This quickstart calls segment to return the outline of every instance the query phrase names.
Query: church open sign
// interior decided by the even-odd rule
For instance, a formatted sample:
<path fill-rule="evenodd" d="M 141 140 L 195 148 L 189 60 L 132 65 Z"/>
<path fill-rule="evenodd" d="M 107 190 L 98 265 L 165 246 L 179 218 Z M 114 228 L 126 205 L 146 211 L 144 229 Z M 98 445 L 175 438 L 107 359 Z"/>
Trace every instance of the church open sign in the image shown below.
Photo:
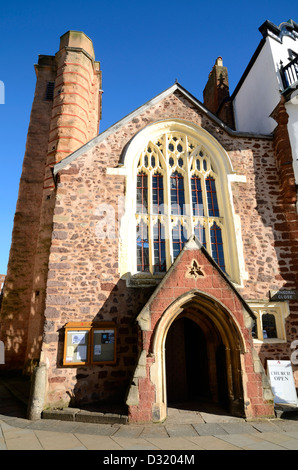
<path fill-rule="evenodd" d="M 289 404 L 297 406 L 297 397 L 294 380 L 292 367 L 290 361 L 282 360 L 268 360 L 267 363 L 268 369 L 268 373 L 273 394 L 274 394 L 274 402 L 277 404 Z"/>

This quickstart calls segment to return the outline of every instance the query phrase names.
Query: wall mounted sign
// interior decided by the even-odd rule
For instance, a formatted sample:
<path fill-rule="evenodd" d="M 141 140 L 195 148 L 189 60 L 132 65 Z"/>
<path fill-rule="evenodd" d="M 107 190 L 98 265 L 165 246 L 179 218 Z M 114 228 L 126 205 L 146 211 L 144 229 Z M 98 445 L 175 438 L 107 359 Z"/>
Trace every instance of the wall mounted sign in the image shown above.
<path fill-rule="evenodd" d="M 92 347 L 92 363 L 100 363 L 105 362 L 105 363 L 109 362 L 110 363 L 115 361 L 115 329 L 106 329 L 94 328 L 92 332 L 93 336 Z"/>
<path fill-rule="evenodd" d="M 88 355 L 89 333 L 89 329 L 70 329 L 66 331 L 65 344 L 65 349 L 64 364 L 82 364 L 88 362 Z"/>
<path fill-rule="evenodd" d="M 65 328 L 65 334 L 64 349 L 63 364 L 69 366 L 95 364 L 114 364 L 116 361 L 116 327 L 114 323 L 102 322 L 91 323 L 85 322 L 74 322 L 66 324 Z"/>
<path fill-rule="evenodd" d="M 283 290 L 275 291 L 271 290 L 270 293 L 270 300 L 275 301 L 298 300 L 298 290 Z"/>
<path fill-rule="evenodd" d="M 270 382 L 274 396 L 274 403 L 279 404 L 289 404 L 297 406 L 298 405 L 297 396 L 293 374 L 292 368 L 291 361 L 281 360 L 271 360 L 267 361 L 268 371 Z"/>

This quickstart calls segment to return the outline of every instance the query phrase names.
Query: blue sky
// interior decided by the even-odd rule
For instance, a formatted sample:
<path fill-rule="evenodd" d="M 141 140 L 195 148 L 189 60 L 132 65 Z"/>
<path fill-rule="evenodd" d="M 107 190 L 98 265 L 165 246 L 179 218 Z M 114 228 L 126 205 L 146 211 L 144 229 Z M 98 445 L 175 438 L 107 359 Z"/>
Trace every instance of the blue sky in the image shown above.
<path fill-rule="evenodd" d="M 101 0 L 81 1 L 75 0 L 43 2 L 37 1 L 21 2 L 17 1 L 2 4 L 0 21 L 1 41 L 0 79 L 5 85 L 5 103 L 0 105 L 0 137 L 1 179 L 0 192 L 1 210 L 0 251 L 0 274 L 5 274 L 8 260 L 13 223 L 31 108 L 35 86 L 35 73 L 33 65 L 37 62 L 39 54 L 53 55 L 58 51 L 60 36 L 69 30 L 83 31 L 92 39 L 97 60 L 101 62 L 103 78 L 103 113 L 100 131 L 105 129 L 170 86 L 178 79 L 179 83 L 200 100 L 210 71 L 218 56 L 222 56 L 229 73 L 230 91 L 233 91 L 261 38 L 258 28 L 267 19 L 278 25 L 282 22 L 291 19 L 298 22 L 297 1 L 275 0 L 262 2 L 254 0 L 247 2 L 232 1 L 170 0 L 135 1 Z"/>

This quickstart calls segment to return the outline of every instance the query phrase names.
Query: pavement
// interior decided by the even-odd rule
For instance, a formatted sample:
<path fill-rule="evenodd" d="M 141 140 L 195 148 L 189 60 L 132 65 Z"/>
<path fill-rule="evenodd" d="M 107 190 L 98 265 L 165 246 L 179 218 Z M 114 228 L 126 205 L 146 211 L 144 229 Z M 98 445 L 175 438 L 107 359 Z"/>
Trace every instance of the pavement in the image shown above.
<path fill-rule="evenodd" d="M 191 460 L 198 457 L 198 450 L 298 450 L 298 409 L 278 409 L 276 418 L 250 421 L 232 416 L 217 410 L 194 411 L 175 407 L 169 408 L 167 420 L 161 424 L 125 424 L 114 417 L 109 424 L 108 416 L 105 422 L 97 422 L 99 414 L 88 412 L 83 422 L 70 417 L 72 413 L 61 412 L 60 416 L 47 414 L 45 418 L 34 421 L 26 419 L 26 398 L 16 390 L 11 382 L 3 381 L 0 377 L 0 450 L 101 450 L 102 463 L 128 465 L 132 467 L 138 464 L 167 463 L 165 459 L 183 459 L 177 463 L 192 464 L 196 462 Z M 73 410 L 75 415 L 79 414 L 77 410 Z"/>

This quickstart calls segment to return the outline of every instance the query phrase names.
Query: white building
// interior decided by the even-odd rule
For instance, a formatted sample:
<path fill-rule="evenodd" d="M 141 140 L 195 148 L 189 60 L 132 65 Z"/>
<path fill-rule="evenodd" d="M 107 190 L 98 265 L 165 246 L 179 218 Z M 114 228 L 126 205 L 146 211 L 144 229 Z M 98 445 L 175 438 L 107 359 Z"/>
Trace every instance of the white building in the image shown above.
<path fill-rule="evenodd" d="M 270 115 L 283 97 L 285 100 L 285 106 L 289 116 L 288 129 L 292 152 L 296 185 L 298 181 L 298 95 L 298 45 L 298 24 L 290 20 L 277 26 L 269 21 L 264 22 L 259 29 L 263 37 L 251 59 L 231 98 L 233 102 L 235 125 L 236 130 L 268 135 L 274 131 L 276 123 Z"/>

